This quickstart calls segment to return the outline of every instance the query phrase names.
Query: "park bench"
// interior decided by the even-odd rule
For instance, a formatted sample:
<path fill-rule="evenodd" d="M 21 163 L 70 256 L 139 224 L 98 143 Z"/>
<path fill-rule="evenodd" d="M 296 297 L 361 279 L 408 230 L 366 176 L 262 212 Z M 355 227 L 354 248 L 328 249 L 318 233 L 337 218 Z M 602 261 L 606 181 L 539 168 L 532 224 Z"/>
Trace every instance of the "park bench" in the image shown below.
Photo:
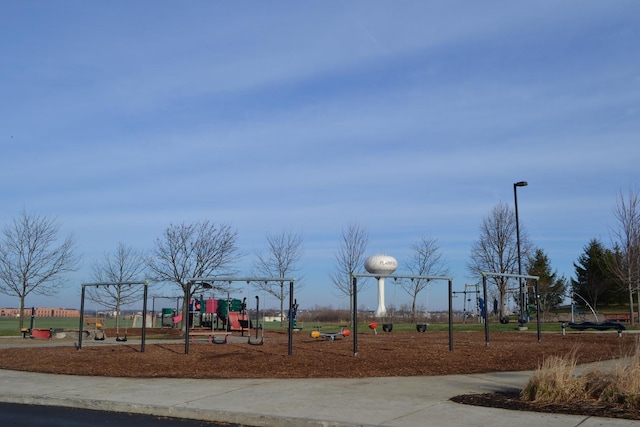
<path fill-rule="evenodd" d="M 630 322 L 631 317 L 630 313 L 603 313 L 606 321 L 617 322 Z M 634 320 L 637 320 L 637 317 L 634 312 Z"/>

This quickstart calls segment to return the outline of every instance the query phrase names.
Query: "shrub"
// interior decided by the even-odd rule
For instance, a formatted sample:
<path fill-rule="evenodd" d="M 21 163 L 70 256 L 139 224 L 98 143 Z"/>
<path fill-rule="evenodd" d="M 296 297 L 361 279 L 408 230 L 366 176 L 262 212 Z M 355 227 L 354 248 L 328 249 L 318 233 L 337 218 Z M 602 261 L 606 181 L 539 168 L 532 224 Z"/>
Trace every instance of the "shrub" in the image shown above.
<path fill-rule="evenodd" d="M 553 403 L 571 400 L 582 397 L 583 391 L 583 385 L 574 374 L 577 362 L 576 353 L 574 350 L 567 356 L 562 357 L 556 356 L 552 356 L 544 359 L 542 365 L 536 370 L 528 383 L 523 390 L 521 395 L 523 399 L 536 402 Z"/>
<path fill-rule="evenodd" d="M 617 361 L 613 369 L 606 371 L 599 369 L 589 371 L 580 376 L 575 376 L 576 360 L 576 350 L 572 351 L 569 355 L 561 357 L 553 356 L 545 359 L 542 364 L 535 372 L 521 393 L 521 399 L 535 402 L 563 404 L 587 399 L 594 400 L 604 404 L 623 406 L 630 409 L 640 410 L 640 353 L 636 347 L 635 353 L 626 358 Z"/>

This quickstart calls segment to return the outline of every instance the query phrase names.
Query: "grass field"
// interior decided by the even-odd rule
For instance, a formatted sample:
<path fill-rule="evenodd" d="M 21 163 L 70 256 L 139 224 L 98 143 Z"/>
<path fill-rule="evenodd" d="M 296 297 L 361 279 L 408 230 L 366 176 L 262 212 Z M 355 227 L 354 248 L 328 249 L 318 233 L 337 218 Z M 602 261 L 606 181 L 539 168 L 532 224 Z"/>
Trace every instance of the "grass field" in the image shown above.
<path fill-rule="evenodd" d="M 38 318 L 34 319 L 34 329 L 54 329 L 77 330 L 79 326 L 79 318 Z M 19 320 L 15 318 L 0 318 L 0 336 L 20 336 Z M 343 325 L 335 323 L 305 322 L 297 325 L 298 327 L 302 326 L 302 332 L 310 332 L 319 326 L 321 331 L 339 331 Z M 484 331 L 484 324 L 474 323 L 453 323 L 454 331 Z M 497 322 L 489 325 L 491 332 L 504 332 L 517 330 L 517 323 L 501 324 Z M 416 324 L 393 322 L 393 332 L 416 332 Z M 541 323 L 541 332 L 561 332 L 561 324 L 557 322 L 551 323 Z M 278 322 L 268 322 L 264 325 L 266 330 L 286 330 L 288 326 L 286 322 L 282 325 Z M 430 323 L 426 331 L 448 331 L 448 323 Z M 358 323 L 358 331 L 362 333 L 371 332 L 368 326 L 368 321 L 364 320 Z M 115 328 L 115 319 L 111 318 L 104 321 L 104 328 Z M 131 328 L 133 322 L 129 319 L 121 320 L 120 328 Z M 527 325 L 530 331 L 537 331 L 537 324 L 533 322 Z M 25 327 L 29 328 L 31 319 L 27 318 L 24 323 Z M 380 321 L 377 329 L 378 333 L 384 333 Z M 85 330 L 92 330 L 94 326 L 85 326 Z M 637 325 L 632 329 L 638 329 Z"/>

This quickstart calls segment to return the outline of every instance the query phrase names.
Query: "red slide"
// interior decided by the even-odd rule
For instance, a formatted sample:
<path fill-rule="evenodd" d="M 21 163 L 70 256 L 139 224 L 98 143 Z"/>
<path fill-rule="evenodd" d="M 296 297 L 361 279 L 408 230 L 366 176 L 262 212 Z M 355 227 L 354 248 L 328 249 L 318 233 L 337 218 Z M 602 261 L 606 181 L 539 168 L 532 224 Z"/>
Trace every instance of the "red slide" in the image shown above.
<path fill-rule="evenodd" d="M 228 315 L 228 319 L 231 331 L 243 331 L 243 329 L 240 320 L 245 320 L 241 314 L 240 312 L 229 312 Z M 244 328 L 244 330 L 249 330 L 246 328 Z"/>

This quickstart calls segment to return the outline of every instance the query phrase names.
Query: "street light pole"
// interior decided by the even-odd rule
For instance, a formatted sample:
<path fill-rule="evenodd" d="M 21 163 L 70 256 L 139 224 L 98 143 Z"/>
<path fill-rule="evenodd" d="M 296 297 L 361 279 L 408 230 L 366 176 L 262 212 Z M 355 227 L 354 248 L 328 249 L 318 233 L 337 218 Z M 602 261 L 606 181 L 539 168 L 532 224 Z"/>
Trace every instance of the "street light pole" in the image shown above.
<path fill-rule="evenodd" d="M 517 251 L 518 270 L 518 274 L 522 275 L 521 253 L 518 210 L 517 195 L 517 188 L 526 186 L 529 184 L 525 181 L 520 181 L 513 184 L 516 225 Z M 525 286 L 521 278 L 519 278 L 520 304 L 519 326 L 522 327 L 528 320 L 526 310 L 526 297 Z"/>

